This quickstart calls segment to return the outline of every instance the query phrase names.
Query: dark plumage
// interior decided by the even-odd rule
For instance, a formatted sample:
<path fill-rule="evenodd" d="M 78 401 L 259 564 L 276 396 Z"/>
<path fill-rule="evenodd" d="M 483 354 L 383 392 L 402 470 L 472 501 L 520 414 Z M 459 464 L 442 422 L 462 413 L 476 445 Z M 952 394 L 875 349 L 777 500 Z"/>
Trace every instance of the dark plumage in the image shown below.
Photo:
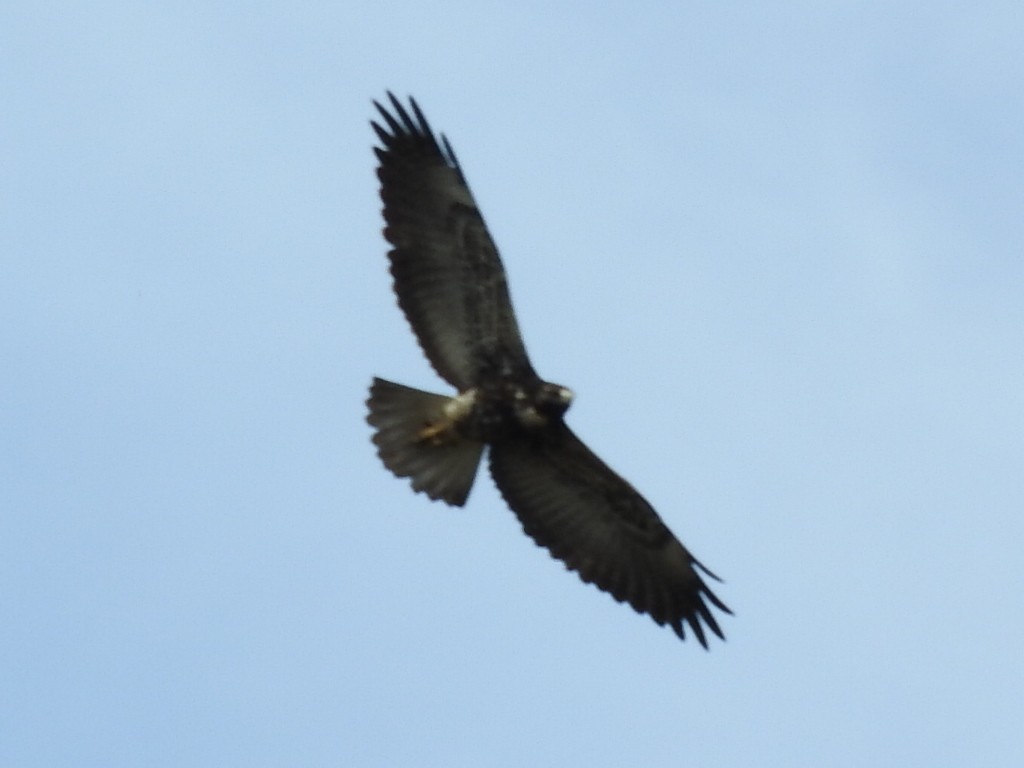
<path fill-rule="evenodd" d="M 368 422 L 375 428 L 373 440 L 385 465 L 398 477 L 409 477 L 415 490 L 452 505 L 464 505 L 486 447 L 492 478 L 529 536 L 589 582 L 685 637 L 686 625 L 707 648 L 707 630 L 724 637 L 709 605 L 730 612 L 708 587 L 701 574 L 717 579 L 670 532 L 647 501 L 582 443 L 563 421 L 573 395 L 568 388 L 541 380 L 530 363 L 515 319 L 502 263 L 449 142 L 435 135 L 414 99 L 406 107 L 389 92 L 389 108 L 375 102 L 382 121 L 371 123 L 382 145 L 375 148 L 394 288 L 399 303 L 433 369 L 459 391 L 454 397 L 432 394 L 376 378 L 370 390 Z"/>

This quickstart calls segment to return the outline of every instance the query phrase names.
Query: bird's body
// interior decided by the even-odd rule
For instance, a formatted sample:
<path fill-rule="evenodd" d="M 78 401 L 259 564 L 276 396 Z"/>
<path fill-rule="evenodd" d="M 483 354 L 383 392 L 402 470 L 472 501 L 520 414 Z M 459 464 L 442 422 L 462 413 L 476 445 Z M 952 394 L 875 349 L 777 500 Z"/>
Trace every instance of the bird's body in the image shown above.
<path fill-rule="evenodd" d="M 528 535 L 586 580 L 684 636 L 684 621 L 706 648 L 705 626 L 719 636 L 723 635 L 705 600 L 726 613 L 730 610 L 710 591 L 697 569 L 715 578 L 683 547 L 639 493 L 591 452 L 567 427 L 563 418 L 574 396 L 569 388 L 541 380 L 529 361 L 512 308 L 503 265 L 449 143 L 443 136 L 438 141 L 415 101 L 410 100 L 411 112 L 389 93 L 391 110 L 376 104 L 385 125 L 372 124 L 383 146 L 376 149 L 390 260 L 396 296 L 434 370 L 459 390 L 455 396 L 436 395 L 377 378 L 370 389 L 368 422 L 376 429 L 373 438 L 383 463 L 397 476 L 410 478 L 414 490 L 457 507 L 465 504 L 486 448 L 492 477 Z"/>

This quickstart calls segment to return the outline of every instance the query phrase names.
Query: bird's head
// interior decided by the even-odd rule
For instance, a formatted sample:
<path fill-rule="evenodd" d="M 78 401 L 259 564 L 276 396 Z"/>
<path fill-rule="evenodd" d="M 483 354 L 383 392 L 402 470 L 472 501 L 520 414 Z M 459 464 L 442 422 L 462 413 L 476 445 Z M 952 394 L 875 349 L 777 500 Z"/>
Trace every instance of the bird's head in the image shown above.
<path fill-rule="evenodd" d="M 561 417 L 567 410 L 571 404 L 574 397 L 573 391 L 567 387 L 552 383 L 544 382 L 535 394 L 534 405 L 539 412 L 550 417 Z"/>
<path fill-rule="evenodd" d="M 566 387 L 542 381 L 536 388 L 517 388 L 513 398 L 515 416 L 521 427 L 531 430 L 546 428 L 553 422 L 561 418 L 573 400 L 573 392 Z"/>

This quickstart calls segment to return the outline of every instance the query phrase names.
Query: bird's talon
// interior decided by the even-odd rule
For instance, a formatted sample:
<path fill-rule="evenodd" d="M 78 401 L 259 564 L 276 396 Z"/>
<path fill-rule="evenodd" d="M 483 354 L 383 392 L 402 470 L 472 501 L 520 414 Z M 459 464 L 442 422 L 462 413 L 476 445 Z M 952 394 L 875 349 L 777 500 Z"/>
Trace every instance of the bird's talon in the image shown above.
<path fill-rule="evenodd" d="M 442 422 L 428 423 L 417 435 L 419 442 L 429 442 L 435 444 L 443 443 L 443 438 L 448 426 L 443 420 Z"/>

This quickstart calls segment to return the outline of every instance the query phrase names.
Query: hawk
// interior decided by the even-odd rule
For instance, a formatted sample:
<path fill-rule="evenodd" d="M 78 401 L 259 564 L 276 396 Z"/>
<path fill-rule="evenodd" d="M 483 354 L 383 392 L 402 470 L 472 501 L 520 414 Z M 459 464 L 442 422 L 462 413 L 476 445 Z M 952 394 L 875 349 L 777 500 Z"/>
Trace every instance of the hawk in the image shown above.
<path fill-rule="evenodd" d="M 518 328 L 501 259 L 452 148 L 444 135 L 436 136 L 414 98 L 406 106 L 389 92 L 389 108 L 374 101 L 381 120 L 370 122 L 381 144 L 375 150 L 393 285 L 400 306 L 434 370 L 458 391 L 452 396 L 433 394 L 374 377 L 367 403 L 376 449 L 385 466 L 398 477 L 409 478 L 413 489 L 452 506 L 464 506 L 486 449 L 491 476 L 528 536 L 588 582 L 685 638 L 687 626 L 706 649 L 708 631 L 725 638 L 709 606 L 732 613 L 711 590 L 703 576 L 721 581 L 680 543 L 645 499 L 586 446 L 564 422 L 574 395 L 569 388 L 542 380 L 532 366 Z"/>

